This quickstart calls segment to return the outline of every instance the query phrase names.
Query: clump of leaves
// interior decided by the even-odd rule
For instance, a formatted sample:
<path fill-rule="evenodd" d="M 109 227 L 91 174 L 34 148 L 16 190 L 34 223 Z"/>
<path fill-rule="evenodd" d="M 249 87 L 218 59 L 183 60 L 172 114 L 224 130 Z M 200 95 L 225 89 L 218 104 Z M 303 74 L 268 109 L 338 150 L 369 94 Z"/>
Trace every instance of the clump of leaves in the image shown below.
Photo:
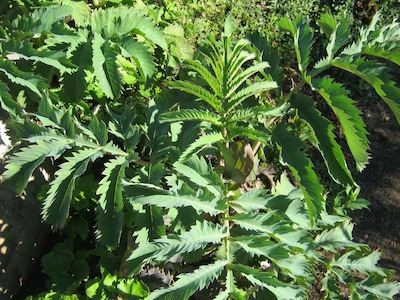
<path fill-rule="evenodd" d="M 185 92 L 181 103 L 166 97 L 144 104 L 146 115 L 137 116 L 133 102 L 117 101 L 118 105 L 109 105 L 101 111 L 103 120 L 94 113 L 81 120 L 70 106 L 58 101 L 35 87 L 16 66 L 3 57 L 3 63 L 12 71 L 3 71 L 8 80 L 32 90 L 41 98 L 36 112 L 28 114 L 12 98 L 4 83 L 2 104 L 15 119 L 10 125 L 14 136 L 22 139 L 13 150 L 3 175 L 21 193 L 33 171 L 50 158 L 58 166 L 43 205 L 43 217 L 56 228 L 63 228 L 68 221 L 76 183 L 83 175 L 91 172 L 98 161 L 102 167 L 95 200 L 97 245 L 110 250 L 120 247 L 122 231 L 129 236 L 123 244 L 127 252 L 120 268 L 122 274 L 137 274 L 144 265 L 174 265 L 172 276 L 175 281 L 170 287 L 156 289 L 148 294 L 147 299 L 187 299 L 200 290 L 217 299 L 306 299 L 318 266 L 325 270 L 322 289 L 326 298 L 337 298 L 342 292 L 340 285 L 347 285 L 351 298 L 375 297 L 379 299 L 390 299 L 399 289 L 399 283 L 386 282 L 391 272 L 376 266 L 379 256 L 377 252 L 369 253 L 368 246 L 352 242 L 353 225 L 347 216 L 330 215 L 326 212 L 324 191 L 307 151 L 312 146 L 321 153 L 332 181 L 344 187 L 355 185 L 343 153 L 334 133 L 335 125 L 318 110 L 309 94 L 310 89 L 322 97 L 335 114 L 358 169 L 362 170 L 368 162 L 368 141 L 364 123 L 347 90 L 328 75 L 328 70 L 333 67 L 355 74 L 370 84 L 400 120 L 399 98 L 400 91 L 390 76 L 390 70 L 383 61 L 398 64 L 400 28 L 398 23 L 377 27 L 378 14 L 370 26 L 362 30 L 358 41 L 348 46 L 349 25 L 346 19 L 338 20 L 329 15 L 322 16 L 318 23 L 322 31 L 328 36 L 327 55 L 313 67 L 309 66 L 314 37 L 307 20 L 281 20 L 281 26 L 292 34 L 298 63 L 298 74 L 292 90 L 285 94 L 279 58 L 265 40 L 259 37 L 235 41 L 233 22 L 228 17 L 221 39 L 211 38 L 196 60 L 188 60 L 185 64 L 190 73 L 197 74 L 194 79 L 170 81 L 169 88 Z M 91 95 L 87 77 L 93 74 L 103 97 L 119 100 L 122 89 L 117 65 L 118 59 L 131 58 L 140 69 L 138 78 L 146 79 L 149 71 L 135 55 L 152 57 L 148 49 L 142 47 L 142 38 L 164 47 L 159 31 L 153 27 L 141 27 L 130 19 L 135 12 L 117 8 L 93 11 L 87 28 L 74 35 L 74 50 L 62 59 L 71 67 L 64 70 L 57 64 L 64 81 L 75 80 L 64 74 L 73 73 L 84 86 L 85 95 Z M 259 155 L 272 149 L 277 150 L 281 167 L 289 169 L 294 176 L 291 183 L 283 174 L 272 190 L 256 189 L 245 191 L 243 185 L 257 166 Z M 87 284 L 89 295 L 115 295 L 128 286 L 139 287 L 140 293 L 147 294 L 141 283 L 133 279 L 124 280 L 106 273 Z M 93 65 L 79 67 L 79 62 L 68 58 L 81 47 L 88 48 Z M 141 49 L 130 55 L 125 43 Z M 15 21 L 24 28 L 28 27 L 22 19 Z M 130 35 L 137 32 L 143 36 L 140 40 Z M 357 207 L 363 207 L 366 202 L 359 202 Z"/>

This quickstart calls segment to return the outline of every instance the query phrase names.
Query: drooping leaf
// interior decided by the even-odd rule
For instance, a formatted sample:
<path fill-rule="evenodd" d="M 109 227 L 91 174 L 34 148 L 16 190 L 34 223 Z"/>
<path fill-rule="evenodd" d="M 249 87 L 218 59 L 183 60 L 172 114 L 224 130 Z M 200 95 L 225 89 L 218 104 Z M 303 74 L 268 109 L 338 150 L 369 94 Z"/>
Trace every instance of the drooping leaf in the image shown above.
<path fill-rule="evenodd" d="M 204 220 L 203 222 L 198 222 L 190 228 L 190 230 L 179 235 L 171 235 L 164 236 L 150 243 L 142 244 L 136 249 L 131 254 L 127 261 L 128 272 L 133 273 L 139 271 L 143 263 L 150 261 L 165 261 L 177 254 L 188 253 L 199 249 L 203 249 L 210 243 L 221 243 L 221 240 L 227 235 L 227 229 L 217 224 L 213 224 Z"/>
<path fill-rule="evenodd" d="M 93 63 L 94 73 L 100 84 L 102 90 L 106 96 L 112 99 L 116 98 L 120 95 L 122 82 L 121 84 L 120 74 L 118 70 L 118 66 L 116 62 L 117 54 L 111 46 L 108 41 L 103 39 L 100 34 L 95 34 L 92 42 L 93 58 Z"/>
<path fill-rule="evenodd" d="M 118 157 L 105 164 L 105 169 L 103 173 L 104 177 L 100 182 L 96 193 L 100 196 L 97 209 L 97 230 L 96 235 L 100 242 L 108 246 L 115 247 L 118 245 L 119 240 L 122 228 L 124 224 L 123 219 L 123 209 L 122 180 L 125 174 L 125 170 L 127 163 L 127 159 L 124 157 Z"/>
<path fill-rule="evenodd" d="M 149 300 L 156 299 L 179 299 L 186 300 L 197 291 L 202 290 L 208 286 L 219 277 L 222 271 L 228 262 L 224 260 L 219 260 L 214 263 L 208 265 L 204 265 L 190 273 L 178 275 L 179 279 L 170 287 L 163 289 L 157 290 L 151 293 L 148 298 Z"/>
<path fill-rule="evenodd" d="M 309 63 L 311 49 L 314 42 L 313 34 L 308 24 L 308 20 L 304 20 L 299 18 L 293 21 L 287 18 L 283 18 L 279 23 L 282 28 L 290 32 L 294 39 L 294 44 L 296 52 L 297 59 L 300 72 L 304 74 Z"/>
<path fill-rule="evenodd" d="M 369 149 L 369 142 L 367 138 L 367 132 L 365 128 L 366 126 L 360 116 L 361 112 L 354 106 L 354 101 L 348 97 L 349 92 L 340 84 L 334 82 L 330 77 L 322 77 L 324 78 L 312 80 L 312 83 L 320 95 L 325 99 L 336 115 L 341 126 L 347 142 L 357 165 L 358 170 L 364 169 L 369 157 L 368 151 Z"/>
<path fill-rule="evenodd" d="M 75 67 L 65 56 L 64 52 L 61 51 L 39 50 L 34 49 L 30 42 L 24 41 L 18 41 L 14 39 L 2 43 L 2 50 L 9 55 L 13 55 L 13 60 L 17 60 L 21 59 L 28 60 L 37 61 L 53 67 L 57 69 L 62 73 L 66 72 L 68 73 L 72 72 Z"/>
<path fill-rule="evenodd" d="M 92 57 L 93 56 L 91 43 L 88 41 L 80 44 L 72 51 L 71 56 L 71 61 L 78 67 L 76 71 L 71 74 L 63 74 L 62 79 L 63 86 L 65 91 L 68 91 L 68 100 L 71 101 L 77 102 L 83 99 L 85 95 L 86 85 L 86 81 L 85 79 L 86 75 L 85 71 L 91 63 Z"/>
<path fill-rule="evenodd" d="M 279 123 L 272 132 L 274 141 L 276 142 L 281 154 L 280 160 L 283 165 L 287 165 L 295 175 L 298 182 L 304 195 L 311 223 L 311 224 L 315 224 L 316 218 L 317 220 L 324 209 L 325 201 L 322 195 L 323 189 L 313 168 L 313 164 L 303 151 L 304 147 L 303 142 L 297 137 L 294 134 L 287 126 L 282 123 Z"/>
<path fill-rule="evenodd" d="M 337 59 L 332 62 L 333 66 L 340 68 L 358 76 L 368 83 L 374 88 L 376 92 L 386 103 L 390 108 L 394 114 L 399 124 L 400 122 L 400 89 L 391 78 L 390 69 L 383 64 L 372 60 L 367 60 L 361 56 L 352 60 L 346 59 Z"/>
<path fill-rule="evenodd" d="M 5 83 L 1 82 L 0 83 L 0 100 L 1 108 L 6 111 L 13 117 L 15 117 L 22 114 L 23 110 L 23 109 L 17 102 L 13 100 L 9 92 L 9 88 L 8 87 Z"/>
<path fill-rule="evenodd" d="M 60 165 L 60 169 L 55 173 L 56 179 L 51 182 L 50 190 L 48 191 L 46 199 L 44 201 L 42 213 L 44 219 L 51 224 L 55 226 L 55 228 L 63 228 L 68 217 L 71 201 L 75 187 L 76 178 L 82 175 L 86 170 L 88 163 L 94 160 L 102 155 L 102 152 L 96 149 L 84 149 L 73 153 L 73 156 L 67 158 L 66 162 Z"/>
<path fill-rule="evenodd" d="M 3 174 L 5 180 L 13 186 L 18 194 L 22 193 L 34 171 L 44 161 L 46 157 L 55 156 L 62 152 L 67 148 L 68 144 L 64 142 L 50 142 L 38 141 L 37 143 L 23 148 L 18 152 L 11 156 L 6 165 L 6 170 Z"/>
<path fill-rule="evenodd" d="M 41 96 L 43 92 L 47 87 L 46 82 L 45 84 L 45 79 L 39 76 L 34 75 L 30 72 L 25 72 L 20 70 L 15 66 L 14 66 L 12 62 L 7 60 L 0 60 L 0 72 L 6 75 L 8 79 L 12 82 L 20 85 L 29 89 L 38 95 Z"/>
<path fill-rule="evenodd" d="M 323 157 L 328 168 L 328 171 L 334 181 L 343 185 L 353 185 L 354 181 L 347 166 L 344 155 L 339 145 L 336 141 L 333 131 L 334 127 L 332 123 L 321 115 L 321 113 L 316 109 L 312 100 L 308 97 L 300 94 L 295 94 L 290 100 L 292 106 L 298 109 L 299 117 L 305 120 L 311 125 L 317 146 Z"/>

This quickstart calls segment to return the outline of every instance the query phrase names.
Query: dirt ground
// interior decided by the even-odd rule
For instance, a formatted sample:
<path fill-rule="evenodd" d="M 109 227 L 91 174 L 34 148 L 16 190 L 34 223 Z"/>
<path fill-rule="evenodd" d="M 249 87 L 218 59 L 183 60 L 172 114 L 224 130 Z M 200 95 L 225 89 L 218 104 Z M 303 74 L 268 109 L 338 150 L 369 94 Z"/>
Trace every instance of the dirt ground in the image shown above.
<path fill-rule="evenodd" d="M 356 181 L 361 187 L 361 197 L 368 199 L 372 203 L 369 210 L 358 211 L 353 214 L 355 225 L 354 236 L 357 241 L 367 243 L 373 249 L 377 249 L 382 253 L 381 266 L 395 271 L 395 279 L 400 282 L 400 127 L 392 113 L 386 107 L 384 103 L 379 102 L 373 105 L 369 105 L 361 108 L 364 112 L 364 120 L 366 123 L 370 134 L 371 148 L 371 154 L 372 158 L 365 171 L 356 176 Z M 396 298 L 400 300 L 400 295 Z"/>

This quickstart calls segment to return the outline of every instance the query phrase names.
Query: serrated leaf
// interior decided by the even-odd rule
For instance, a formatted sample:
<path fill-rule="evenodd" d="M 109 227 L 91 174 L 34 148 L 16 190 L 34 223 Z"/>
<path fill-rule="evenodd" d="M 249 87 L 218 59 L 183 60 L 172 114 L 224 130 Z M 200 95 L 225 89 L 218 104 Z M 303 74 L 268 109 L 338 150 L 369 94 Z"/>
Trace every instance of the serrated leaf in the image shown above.
<path fill-rule="evenodd" d="M 229 115 L 227 119 L 228 123 L 235 123 L 241 121 L 247 120 L 253 117 L 259 116 L 266 117 L 276 117 L 284 115 L 290 106 L 289 103 L 285 103 L 278 107 L 273 107 L 269 108 L 261 106 L 255 106 L 235 111 L 230 115 Z"/>
<path fill-rule="evenodd" d="M 210 194 L 203 194 L 200 189 L 198 195 L 158 195 L 146 196 L 134 198 L 133 203 L 138 203 L 150 205 L 156 205 L 160 207 L 169 208 L 176 207 L 192 207 L 199 213 L 206 212 L 213 216 L 220 214 L 224 212 L 223 208 L 220 203 L 220 198 Z"/>
<path fill-rule="evenodd" d="M 17 19 L 13 20 L 12 25 L 15 30 L 20 30 L 27 33 L 40 34 L 46 32 L 51 32 L 52 26 L 57 22 L 63 19 L 68 16 L 72 13 L 72 9 L 70 7 L 62 5 L 52 5 L 47 7 L 35 9 L 31 11 L 28 18 L 25 16 L 20 16 Z"/>
<path fill-rule="evenodd" d="M 4 83 L 0 81 L 0 98 L 1 108 L 6 111 L 13 117 L 15 117 L 21 115 L 23 111 L 23 109 L 17 102 L 13 100 L 9 92 L 9 90 L 8 86 Z"/>
<path fill-rule="evenodd" d="M 364 244 L 355 243 L 351 240 L 353 239 L 352 234 L 354 224 L 349 222 L 345 222 L 332 229 L 328 229 L 324 231 L 315 238 L 315 245 L 321 247 L 328 251 L 335 252 L 345 247 L 351 247 L 358 248 Z"/>
<path fill-rule="evenodd" d="M 187 60 L 189 61 L 185 61 L 185 66 L 189 69 L 194 71 L 198 73 L 207 83 L 218 97 L 222 97 L 222 93 L 221 84 L 215 76 L 204 66 L 199 62 L 201 61 L 191 60 Z"/>
<path fill-rule="evenodd" d="M 118 157 L 105 164 L 105 169 L 103 172 L 104 177 L 100 182 L 96 194 L 100 196 L 97 209 L 97 229 L 96 236 L 100 242 L 108 246 L 115 247 L 118 245 L 119 240 L 123 225 L 124 225 L 123 216 L 123 209 L 122 180 L 125 174 L 125 170 L 127 163 L 126 157 Z"/>
<path fill-rule="evenodd" d="M 169 288 L 157 290 L 153 292 L 148 296 L 147 300 L 158 299 L 179 299 L 186 300 L 197 291 L 202 290 L 208 286 L 219 277 L 222 271 L 228 262 L 224 260 L 219 260 L 212 264 L 204 265 L 190 273 L 178 275 L 179 279 Z"/>
<path fill-rule="evenodd" d="M 222 105 L 220 100 L 214 95 L 202 87 L 192 83 L 178 80 L 179 81 L 175 81 L 168 83 L 168 86 L 173 89 L 177 89 L 193 95 L 198 97 L 206 102 L 213 108 L 218 112 L 222 112 Z"/>
<path fill-rule="evenodd" d="M 296 230 L 292 228 L 284 221 L 278 216 L 277 216 L 275 211 L 271 211 L 267 213 L 238 214 L 236 214 L 231 217 L 232 221 L 239 226 L 244 229 L 267 234 L 285 243 L 290 246 L 302 248 L 306 248 L 306 244 L 301 241 L 306 237 L 306 234 L 300 230 Z"/>
<path fill-rule="evenodd" d="M 353 60 L 337 59 L 332 62 L 333 66 L 343 69 L 360 77 L 373 87 L 378 95 L 382 98 L 390 108 L 394 114 L 399 124 L 400 124 L 400 89 L 392 79 L 389 68 L 382 64 L 372 60 L 367 60 L 363 57 L 359 57 Z"/>
<path fill-rule="evenodd" d="M 331 263 L 331 266 L 334 267 L 340 268 L 348 272 L 355 271 L 368 275 L 371 273 L 375 272 L 385 277 L 386 275 L 381 268 L 377 266 L 377 264 L 381 257 L 381 255 L 379 252 L 375 251 L 367 255 L 360 253 L 356 251 L 351 251 L 342 255 L 337 259 Z"/>
<path fill-rule="evenodd" d="M 200 136 L 197 140 L 190 145 L 181 155 L 179 159 L 179 162 L 183 162 L 187 160 L 192 156 L 196 154 L 207 145 L 211 145 L 217 142 L 223 141 L 224 139 L 221 133 L 219 132 L 215 132 L 213 133 L 212 133 Z"/>
<path fill-rule="evenodd" d="M 359 284 L 357 284 L 357 287 L 362 289 L 368 292 L 368 295 L 374 294 L 379 299 L 385 300 L 389 300 L 394 299 L 394 296 L 400 292 L 400 283 L 396 282 L 380 283 L 369 283 L 369 278 L 368 278 L 364 280 Z"/>
<path fill-rule="evenodd" d="M 4 179 L 12 185 L 17 193 L 20 195 L 26 186 L 35 169 L 45 160 L 45 158 L 66 149 L 68 143 L 58 142 L 50 142 L 38 141 L 37 143 L 23 148 L 18 152 L 11 156 L 6 165 L 6 170 L 3 174 Z"/>
<path fill-rule="evenodd" d="M 156 71 L 155 65 L 154 58 L 152 54 L 149 50 L 144 44 L 134 40 L 130 38 L 131 39 L 124 39 L 121 43 L 121 54 L 125 57 L 132 57 L 140 71 L 141 79 L 144 82 L 152 78 Z"/>
<path fill-rule="evenodd" d="M 229 98 L 228 102 L 228 106 L 227 113 L 231 112 L 235 108 L 248 98 L 259 93 L 270 90 L 275 89 L 278 87 L 276 82 L 272 81 L 265 81 L 261 82 L 257 82 L 248 86 L 241 90 L 236 93 Z"/>
<path fill-rule="evenodd" d="M 304 291 L 299 287 L 292 284 L 288 284 L 278 280 L 272 273 L 268 272 L 263 272 L 252 268 L 248 266 L 238 264 L 234 265 L 234 269 L 239 272 L 254 285 L 262 287 L 267 289 L 273 293 L 278 299 L 285 300 L 289 300 L 304 299 L 305 295 Z"/>
<path fill-rule="evenodd" d="M 34 75 L 30 72 L 25 72 L 20 70 L 10 61 L 4 60 L 0 60 L 0 72 L 4 73 L 11 82 L 18 84 L 29 89 L 41 97 L 43 90 L 47 89 L 47 86 L 45 82 L 45 79 L 39 76 Z"/>
<path fill-rule="evenodd" d="M 347 166 L 344 155 L 339 145 L 336 141 L 333 131 L 334 127 L 330 121 L 322 116 L 320 112 L 316 109 L 312 100 L 308 97 L 300 94 L 295 94 L 290 100 L 292 106 L 298 109 L 299 116 L 310 124 L 313 130 L 312 134 L 314 135 L 317 147 L 323 157 L 328 168 L 328 171 L 334 181 L 345 186 L 354 184 L 354 181 Z"/>
<path fill-rule="evenodd" d="M 276 50 L 272 47 L 267 39 L 260 34 L 256 33 L 251 35 L 250 35 L 249 39 L 252 43 L 261 53 L 262 60 L 268 62 L 270 65 L 270 69 L 269 67 L 268 72 L 272 77 L 272 78 L 278 85 L 278 87 L 282 87 L 283 76 L 279 64 L 280 59 Z"/>
<path fill-rule="evenodd" d="M 218 196 L 222 195 L 225 191 L 225 187 L 218 174 L 213 171 L 211 166 L 207 163 L 203 157 L 193 156 L 183 164 L 179 162 L 174 163 L 175 170 L 186 177 L 192 182 L 200 186 L 207 188 L 213 195 Z"/>
<path fill-rule="evenodd" d="M 63 228 L 67 219 L 69 212 L 70 204 L 74 191 L 76 178 L 82 175 L 86 170 L 88 163 L 101 156 L 103 153 L 95 149 L 84 149 L 73 153 L 73 156 L 66 158 L 66 162 L 60 165 L 60 169 L 55 174 L 55 180 L 51 182 L 49 191 L 43 205 L 42 214 L 44 219 L 51 224 L 55 226 L 55 228 Z"/>
<path fill-rule="evenodd" d="M 116 36 L 123 36 L 129 33 L 133 34 L 135 33 L 143 36 L 155 44 L 158 45 L 164 49 L 167 49 L 167 44 L 164 36 L 162 32 L 150 18 L 146 17 L 132 6 L 128 7 L 129 6 L 119 5 L 121 6 L 104 9 L 98 9 L 92 12 L 90 21 L 91 27 L 94 33 L 103 33 L 108 38 L 112 38 Z"/>
<path fill-rule="evenodd" d="M 268 194 L 266 194 L 266 191 L 260 190 L 253 190 L 244 193 L 229 203 L 233 206 L 239 205 L 240 207 L 248 212 L 254 212 L 261 209 L 265 209 L 266 208 L 266 204 L 272 199 L 277 198 L 285 198 L 284 196 Z"/>
<path fill-rule="evenodd" d="M 120 95 L 122 82 L 121 84 L 120 74 L 118 70 L 118 66 L 116 62 L 117 54 L 114 49 L 110 46 L 109 42 L 103 39 L 100 34 L 95 34 L 92 42 L 93 58 L 93 62 L 92 60 L 95 75 L 100 84 L 102 90 L 106 96 L 112 99 L 116 98 Z"/>
<path fill-rule="evenodd" d="M 1 44 L 3 51 L 14 57 L 13 59 L 21 59 L 28 60 L 37 61 L 57 69 L 61 72 L 71 73 L 75 67 L 65 56 L 64 52 L 61 51 L 39 50 L 34 49 L 31 43 L 27 41 L 18 41 L 14 39 L 8 41 Z"/>
<path fill-rule="evenodd" d="M 88 127 L 99 144 L 103 146 L 106 145 L 108 138 L 108 133 L 106 125 L 102 120 L 99 121 L 97 117 L 93 115 Z"/>
<path fill-rule="evenodd" d="M 85 79 L 86 75 L 85 71 L 91 63 L 93 54 L 92 49 L 91 42 L 87 41 L 80 44 L 72 51 L 71 56 L 71 60 L 74 64 L 78 66 L 77 70 L 71 74 L 63 74 L 62 79 L 63 87 L 67 94 L 68 100 L 72 101 L 77 102 L 83 99 L 85 95 L 86 85 L 86 81 Z"/>
<path fill-rule="evenodd" d="M 128 272 L 133 273 L 138 271 L 143 263 L 150 261 L 165 261 L 177 254 L 184 253 L 188 253 L 199 249 L 203 249 L 210 243 L 217 244 L 221 243 L 221 240 L 226 237 L 227 232 L 227 228 L 222 226 L 205 221 L 202 222 L 198 222 L 190 228 L 190 230 L 179 235 L 175 235 L 171 234 L 160 238 L 151 243 L 143 244 L 133 251 L 127 261 Z"/>
<path fill-rule="evenodd" d="M 283 18 L 279 23 L 282 28 L 286 30 L 290 31 L 294 39 L 294 44 L 296 52 L 297 59 L 300 72 L 304 75 L 307 67 L 309 63 L 310 54 L 312 46 L 314 42 L 313 34 L 309 26 L 308 21 L 303 19 L 299 18 L 293 21 L 287 18 Z"/>
<path fill-rule="evenodd" d="M 354 101 L 348 97 L 349 92 L 340 84 L 334 82 L 330 77 L 322 77 L 324 78 L 312 80 L 312 83 L 320 95 L 325 99 L 336 115 L 341 126 L 342 126 L 345 137 L 359 170 L 364 169 L 369 157 L 368 151 L 369 149 L 369 142 L 367 138 L 367 132 L 365 128 L 366 127 L 360 115 L 361 113 L 354 105 Z"/>
<path fill-rule="evenodd" d="M 304 195 L 310 219 L 312 225 L 315 224 L 321 213 L 324 209 L 325 201 L 323 197 L 322 198 L 323 189 L 316 174 L 313 169 L 313 165 L 309 158 L 303 153 L 304 145 L 302 141 L 297 137 L 294 134 L 291 129 L 282 123 L 279 123 L 272 132 L 274 141 L 276 142 L 281 154 L 280 160 L 283 165 L 287 165 L 295 175 L 298 182 Z"/>
<path fill-rule="evenodd" d="M 159 120 L 161 123 L 166 122 L 192 121 L 202 121 L 210 123 L 220 127 L 222 127 L 222 124 L 220 116 L 208 110 L 202 109 L 182 109 L 175 112 L 165 113 L 160 116 Z"/>

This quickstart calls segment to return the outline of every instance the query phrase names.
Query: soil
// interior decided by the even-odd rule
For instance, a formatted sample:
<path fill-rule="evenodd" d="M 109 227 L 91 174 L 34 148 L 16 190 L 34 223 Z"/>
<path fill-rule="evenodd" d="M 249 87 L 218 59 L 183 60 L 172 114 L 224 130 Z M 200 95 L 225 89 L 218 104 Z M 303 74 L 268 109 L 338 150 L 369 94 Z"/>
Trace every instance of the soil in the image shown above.
<path fill-rule="evenodd" d="M 353 213 L 353 220 L 356 224 L 354 231 L 354 239 L 360 242 L 366 243 L 374 250 L 379 250 L 382 255 L 380 266 L 394 270 L 394 279 L 400 282 L 400 127 L 391 111 L 381 102 L 377 102 L 379 103 L 366 105 L 360 109 L 364 111 L 364 120 L 367 124 L 367 128 L 370 134 L 371 148 L 371 160 L 365 171 L 356 175 L 356 180 L 361 188 L 361 192 L 360 196 L 371 201 L 370 210 L 363 210 Z M 400 299 L 399 293 L 395 299 Z"/>

